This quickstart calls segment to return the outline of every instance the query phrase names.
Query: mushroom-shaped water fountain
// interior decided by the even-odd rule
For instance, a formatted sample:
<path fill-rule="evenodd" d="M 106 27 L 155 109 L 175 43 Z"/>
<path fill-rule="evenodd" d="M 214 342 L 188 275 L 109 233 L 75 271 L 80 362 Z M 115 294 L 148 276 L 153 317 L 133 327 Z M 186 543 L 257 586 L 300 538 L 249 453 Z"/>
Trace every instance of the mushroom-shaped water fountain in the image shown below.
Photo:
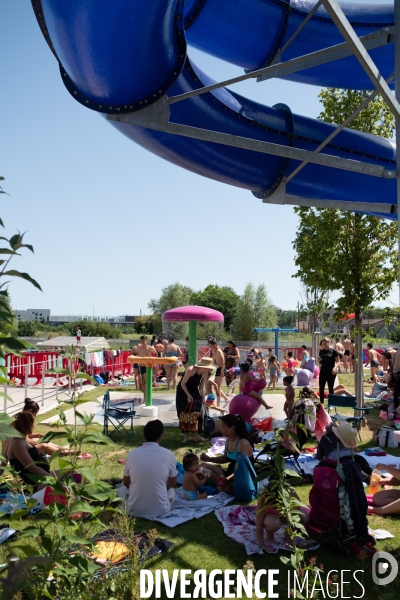
<path fill-rule="evenodd" d="M 210 308 L 199 306 L 184 306 L 169 310 L 163 313 L 162 318 L 163 322 L 169 322 L 173 321 L 178 322 L 189 322 L 189 367 L 197 362 L 197 322 L 224 322 L 224 315 L 219 311 Z"/>
<path fill-rule="evenodd" d="M 140 412 L 140 416 L 151 417 L 158 417 L 158 410 L 156 406 L 153 406 L 152 401 L 153 366 L 157 364 L 171 364 L 176 363 L 178 359 L 175 357 L 142 357 L 131 355 L 127 359 L 128 363 L 133 364 L 135 363 L 142 366 L 146 366 L 146 398 L 145 396 L 146 405 L 141 407 Z"/>

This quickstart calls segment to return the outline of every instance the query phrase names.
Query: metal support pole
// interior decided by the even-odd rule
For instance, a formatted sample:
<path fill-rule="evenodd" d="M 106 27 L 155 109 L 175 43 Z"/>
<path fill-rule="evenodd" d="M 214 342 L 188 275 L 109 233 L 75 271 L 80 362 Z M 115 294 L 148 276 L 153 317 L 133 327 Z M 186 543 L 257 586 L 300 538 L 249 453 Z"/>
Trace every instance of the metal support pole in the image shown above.
<path fill-rule="evenodd" d="M 189 323 L 189 366 L 196 364 L 197 360 L 197 320 L 190 320 Z"/>
<path fill-rule="evenodd" d="M 45 380 L 45 364 L 43 360 L 42 365 L 42 399 L 41 404 L 43 408 L 44 405 L 44 398 Z"/>
<path fill-rule="evenodd" d="M 275 336 L 275 355 L 277 358 L 278 361 L 279 342 L 279 334 L 278 329 L 276 329 L 274 330 Z"/>
<path fill-rule="evenodd" d="M 151 366 L 146 366 L 146 399 L 145 397 L 146 402 L 146 406 L 152 406 L 152 385 L 153 381 L 152 378 L 153 374 L 153 370 Z"/>
<path fill-rule="evenodd" d="M 394 5 L 395 33 L 394 51 L 395 57 L 395 95 L 396 99 L 400 104 L 400 5 L 398 0 L 395 0 Z M 400 171 L 399 167 L 400 147 L 400 119 L 398 115 L 396 117 L 396 146 L 397 168 L 397 205 L 399 208 L 400 202 Z M 399 210 L 398 213 L 398 236 L 399 268 L 399 306 L 400 304 L 400 221 Z"/>
<path fill-rule="evenodd" d="M 56 374 L 56 400 L 58 403 L 59 395 L 59 376 L 60 375 Z"/>
<path fill-rule="evenodd" d="M 71 378 L 69 375 L 68 380 L 68 390 L 70 396 L 71 394 Z M 70 361 L 68 361 L 70 373 L 72 370 L 72 362 Z"/>
<path fill-rule="evenodd" d="M 29 363 L 28 365 L 28 362 L 25 366 L 25 389 L 24 398 L 26 399 L 28 396 L 28 390 L 27 392 L 28 385 Z"/>
<path fill-rule="evenodd" d="M 7 413 L 7 402 L 8 384 L 8 368 L 6 368 L 5 373 L 4 393 L 5 394 L 4 399 L 4 405 L 3 412 L 6 413 Z"/>

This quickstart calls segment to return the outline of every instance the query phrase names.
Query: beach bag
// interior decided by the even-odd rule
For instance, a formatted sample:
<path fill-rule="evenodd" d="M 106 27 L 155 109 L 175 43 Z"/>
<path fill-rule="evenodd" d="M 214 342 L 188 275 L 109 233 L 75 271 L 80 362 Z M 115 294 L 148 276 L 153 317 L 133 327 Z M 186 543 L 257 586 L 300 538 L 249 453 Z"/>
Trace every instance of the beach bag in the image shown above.
<path fill-rule="evenodd" d="M 262 420 L 256 418 L 252 418 L 251 420 L 251 424 L 253 428 L 257 429 L 264 432 L 268 432 L 273 431 L 273 421 L 272 417 L 268 417 Z"/>
<path fill-rule="evenodd" d="M 215 428 L 215 423 L 214 419 L 211 418 L 207 410 L 204 405 L 203 405 L 201 409 L 201 427 L 202 431 L 207 435 L 211 435 L 214 432 Z"/>
<path fill-rule="evenodd" d="M 189 432 L 198 432 L 198 421 L 200 416 L 200 412 L 194 410 L 193 403 L 191 406 L 188 404 L 185 410 L 180 412 L 179 421 L 179 428 L 184 431 Z"/>
<path fill-rule="evenodd" d="M 385 448 L 398 448 L 398 442 L 394 434 L 394 429 L 384 426 L 379 429 L 378 434 L 378 442 L 380 447 Z"/>
<path fill-rule="evenodd" d="M 236 500 L 243 501 L 251 501 L 258 497 L 258 485 L 256 481 L 256 473 L 248 457 L 241 452 L 238 452 L 238 458 L 234 470 L 234 495 Z"/>
<path fill-rule="evenodd" d="M 319 529 L 330 529 L 341 524 L 341 513 L 339 497 L 339 488 L 343 485 L 343 481 L 336 469 L 336 461 L 326 459 L 314 469 L 314 482 L 309 494 L 310 512 L 310 525 Z"/>

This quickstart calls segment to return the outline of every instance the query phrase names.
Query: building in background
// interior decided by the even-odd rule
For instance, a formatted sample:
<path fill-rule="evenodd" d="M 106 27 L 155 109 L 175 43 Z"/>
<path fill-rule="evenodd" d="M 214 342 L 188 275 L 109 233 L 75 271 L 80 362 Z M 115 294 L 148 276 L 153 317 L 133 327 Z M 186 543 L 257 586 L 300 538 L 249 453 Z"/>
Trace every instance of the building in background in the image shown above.
<path fill-rule="evenodd" d="M 78 315 L 69 314 L 67 315 L 51 315 L 51 309 L 28 309 L 26 310 L 15 310 L 14 313 L 18 321 L 35 321 L 42 322 L 49 325 L 60 325 L 71 322 L 81 321 L 100 322 L 107 323 L 114 325 L 134 327 L 136 317 L 131 315 L 117 316 L 104 316 Z"/>
<path fill-rule="evenodd" d="M 18 310 L 20 309 L 14 310 L 15 317 L 19 321 L 35 321 L 47 323 L 50 315 L 50 309 L 37 308 L 35 309 Z"/>

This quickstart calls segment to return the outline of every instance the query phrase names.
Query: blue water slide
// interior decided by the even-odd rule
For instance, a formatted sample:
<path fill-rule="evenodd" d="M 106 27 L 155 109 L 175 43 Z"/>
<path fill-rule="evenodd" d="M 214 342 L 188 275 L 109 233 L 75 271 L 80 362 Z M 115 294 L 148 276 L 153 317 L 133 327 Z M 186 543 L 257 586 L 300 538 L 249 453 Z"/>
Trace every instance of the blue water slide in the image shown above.
<path fill-rule="evenodd" d="M 165 94 L 174 96 L 209 85 L 214 82 L 188 59 L 186 52 L 186 42 L 223 59 L 251 70 L 267 65 L 315 4 L 316 0 L 190 0 L 184 4 L 179 0 L 74 0 L 31 0 L 45 38 L 60 63 L 61 76 L 71 95 L 84 105 L 105 115 L 136 111 L 148 106 Z M 312 151 L 330 134 L 334 127 L 322 122 L 293 114 L 286 105 L 269 108 L 223 88 L 216 90 L 171 105 L 171 122 Z M 112 121 L 113 126 L 138 144 L 167 160 L 200 175 L 252 191 L 259 197 L 266 197 L 275 191 L 284 177 L 298 165 L 298 161 Z M 287 195 L 301 198 L 396 204 L 396 181 L 332 168 L 310 163 L 287 184 Z M 396 165 L 395 147 L 390 141 L 346 128 L 324 149 L 324 153 L 379 165 L 394 172 Z M 291 79 L 316 85 L 370 89 L 371 83 L 354 56 L 291 75 Z M 283 61 L 344 41 L 324 10 L 319 10 L 284 54 Z M 343 5 L 344 11 L 360 36 L 393 24 L 393 5 Z M 393 45 L 389 44 L 370 53 L 385 78 L 393 72 Z"/>

